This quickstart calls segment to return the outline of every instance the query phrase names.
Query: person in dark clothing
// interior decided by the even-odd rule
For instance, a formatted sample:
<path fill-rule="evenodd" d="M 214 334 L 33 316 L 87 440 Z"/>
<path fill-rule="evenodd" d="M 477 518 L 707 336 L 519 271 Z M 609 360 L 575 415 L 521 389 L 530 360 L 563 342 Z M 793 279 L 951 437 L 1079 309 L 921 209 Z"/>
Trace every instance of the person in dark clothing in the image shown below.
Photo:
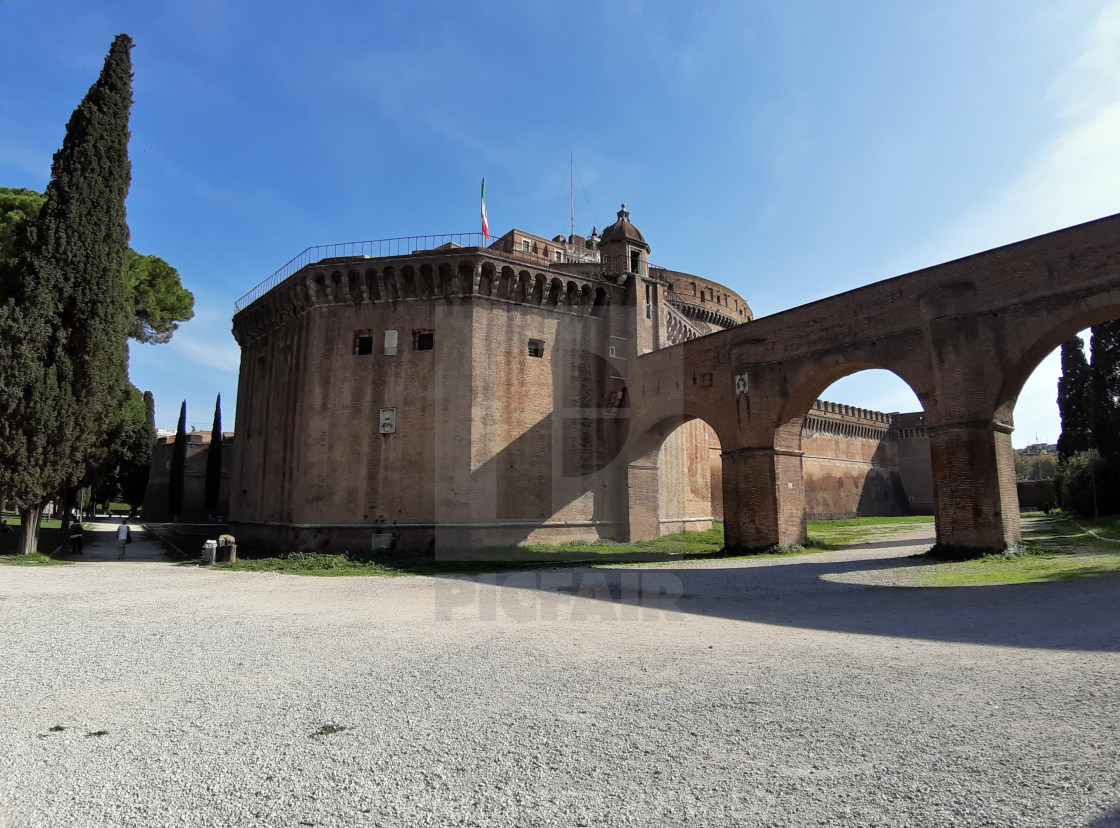
<path fill-rule="evenodd" d="M 70 537 L 72 548 L 72 554 L 79 555 L 83 554 L 82 543 L 83 545 L 83 534 L 84 532 L 82 524 L 79 520 L 74 520 L 70 525 Z"/>

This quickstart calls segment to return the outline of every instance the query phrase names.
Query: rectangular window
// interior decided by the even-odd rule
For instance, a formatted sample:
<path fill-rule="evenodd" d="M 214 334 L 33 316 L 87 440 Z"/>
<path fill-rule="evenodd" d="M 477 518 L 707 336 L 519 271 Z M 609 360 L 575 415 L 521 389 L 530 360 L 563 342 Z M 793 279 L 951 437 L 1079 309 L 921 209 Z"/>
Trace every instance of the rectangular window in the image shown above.
<path fill-rule="evenodd" d="M 531 243 L 529 239 L 522 239 L 522 252 L 529 253 L 531 250 Z"/>
<path fill-rule="evenodd" d="M 434 336 L 432 331 L 420 331 L 418 330 L 414 332 L 414 350 L 433 350 Z"/>
<path fill-rule="evenodd" d="M 386 330 L 384 338 L 384 353 L 387 355 L 397 355 L 398 335 L 397 330 Z"/>
<path fill-rule="evenodd" d="M 372 354 L 373 348 L 373 338 L 372 331 L 368 330 L 357 330 L 354 333 L 353 354 L 358 355 L 368 355 Z"/>
<path fill-rule="evenodd" d="M 531 339 L 528 342 L 528 356 L 533 357 L 540 358 L 544 356 L 544 344 L 543 340 Z"/>
<path fill-rule="evenodd" d="M 638 273 L 640 272 L 640 252 L 636 250 L 632 250 L 630 254 L 631 260 L 631 272 Z"/>
<path fill-rule="evenodd" d="M 562 262 L 562 252 L 559 250 L 554 250 L 554 258 L 556 262 Z"/>

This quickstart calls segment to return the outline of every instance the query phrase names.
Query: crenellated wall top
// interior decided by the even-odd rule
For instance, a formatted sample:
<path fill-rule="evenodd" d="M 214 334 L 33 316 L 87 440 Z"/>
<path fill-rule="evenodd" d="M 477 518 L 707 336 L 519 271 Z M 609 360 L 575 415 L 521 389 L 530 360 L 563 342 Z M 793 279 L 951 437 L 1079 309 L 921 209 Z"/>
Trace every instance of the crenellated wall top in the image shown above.
<path fill-rule="evenodd" d="M 579 267 L 571 263 L 552 266 L 511 253 L 482 248 L 455 248 L 417 251 L 401 256 L 373 257 L 365 255 L 330 257 L 308 264 L 248 304 L 233 317 L 233 334 L 242 346 L 317 306 L 480 297 L 582 316 L 599 317 L 605 313 L 619 287 L 616 279 L 605 277 L 601 267 Z"/>

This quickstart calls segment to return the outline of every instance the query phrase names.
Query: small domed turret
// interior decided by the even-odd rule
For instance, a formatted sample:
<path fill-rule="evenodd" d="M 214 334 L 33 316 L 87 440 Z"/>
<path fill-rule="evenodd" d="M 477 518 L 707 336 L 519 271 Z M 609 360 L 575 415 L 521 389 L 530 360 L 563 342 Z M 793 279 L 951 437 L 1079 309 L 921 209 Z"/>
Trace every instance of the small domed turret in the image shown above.
<path fill-rule="evenodd" d="M 624 241 L 632 244 L 641 245 L 648 253 L 651 249 L 641 233 L 629 220 L 630 214 L 623 203 L 617 214 L 618 220 L 604 230 L 599 245 L 606 245 L 612 242 Z"/>

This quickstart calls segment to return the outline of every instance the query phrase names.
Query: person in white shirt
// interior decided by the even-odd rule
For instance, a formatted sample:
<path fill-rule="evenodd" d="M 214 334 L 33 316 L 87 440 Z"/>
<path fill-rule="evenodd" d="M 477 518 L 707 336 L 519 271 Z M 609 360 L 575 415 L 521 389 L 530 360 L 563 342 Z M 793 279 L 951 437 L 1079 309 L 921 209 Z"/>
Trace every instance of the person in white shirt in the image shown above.
<path fill-rule="evenodd" d="M 117 530 L 118 554 L 118 560 L 125 558 L 126 544 L 131 541 L 131 535 L 126 516 L 126 518 L 122 518 L 121 523 Z"/>

